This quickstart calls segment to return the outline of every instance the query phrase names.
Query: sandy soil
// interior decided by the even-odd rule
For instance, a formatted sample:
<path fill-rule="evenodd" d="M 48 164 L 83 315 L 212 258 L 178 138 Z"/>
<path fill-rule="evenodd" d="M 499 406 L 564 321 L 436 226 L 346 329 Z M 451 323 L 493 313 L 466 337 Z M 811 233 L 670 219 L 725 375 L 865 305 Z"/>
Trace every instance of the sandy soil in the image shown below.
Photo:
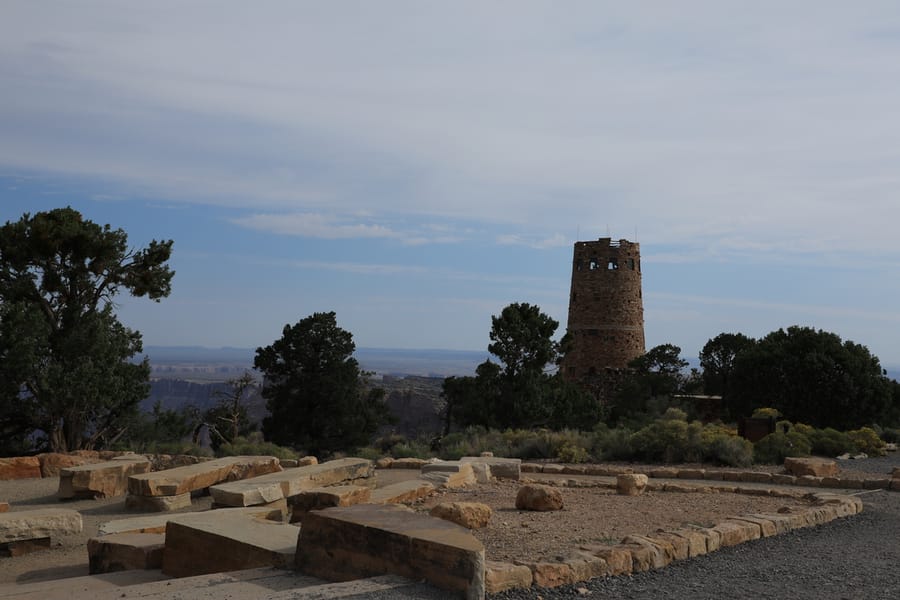
<path fill-rule="evenodd" d="M 629 534 L 649 534 L 659 530 L 695 526 L 711 526 L 729 517 L 756 512 L 776 512 L 780 507 L 800 505 L 801 501 L 728 493 L 679 493 L 647 492 L 639 497 L 621 496 L 613 490 L 601 488 L 560 488 L 564 501 L 564 510 L 552 512 L 519 511 L 514 508 L 518 487 L 517 482 L 499 482 L 467 490 L 447 491 L 428 499 L 417 508 L 424 511 L 441 502 L 465 501 L 487 504 L 494 512 L 489 527 L 472 532 L 486 546 L 486 559 L 500 561 L 553 559 L 558 556 L 566 556 L 580 544 L 616 544 Z"/>

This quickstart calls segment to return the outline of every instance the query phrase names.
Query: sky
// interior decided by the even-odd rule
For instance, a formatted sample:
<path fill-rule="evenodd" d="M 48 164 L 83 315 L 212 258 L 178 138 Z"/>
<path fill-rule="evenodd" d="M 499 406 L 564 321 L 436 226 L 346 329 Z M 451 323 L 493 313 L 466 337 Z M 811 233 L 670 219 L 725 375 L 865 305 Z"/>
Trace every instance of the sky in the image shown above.
<path fill-rule="evenodd" d="M 367 1 L 63 1 L 3 0 L 0 4 L 0 222 L 17 220 L 24 214 L 70 205 L 90 220 L 125 230 L 133 247 L 172 238 L 173 293 L 161 302 L 119 297 L 119 318 L 142 332 L 145 345 L 264 346 L 280 337 L 282 328 L 316 312 L 333 311 L 360 347 L 485 350 L 492 318 L 511 302 L 536 304 L 565 328 L 574 241 L 608 237 L 641 242 L 646 346 L 674 343 L 691 359 L 719 332 L 740 332 L 755 338 L 791 324 L 816 327 L 865 345 L 887 365 L 900 365 L 900 234 L 900 4 L 893 2 L 800 1 L 495 2 Z"/>

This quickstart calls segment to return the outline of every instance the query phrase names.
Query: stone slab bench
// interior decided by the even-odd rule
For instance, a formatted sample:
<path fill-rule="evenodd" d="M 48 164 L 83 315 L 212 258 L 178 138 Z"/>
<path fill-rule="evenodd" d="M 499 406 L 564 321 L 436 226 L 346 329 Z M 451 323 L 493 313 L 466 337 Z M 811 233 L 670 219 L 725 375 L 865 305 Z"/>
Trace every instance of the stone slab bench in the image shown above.
<path fill-rule="evenodd" d="M 38 509 L 32 510 L 0 513 L 0 555 L 13 556 L 26 553 L 36 549 L 49 547 L 51 539 L 61 535 L 80 533 L 83 527 L 81 514 L 74 510 L 60 509 Z"/>
<path fill-rule="evenodd" d="M 167 523 L 181 519 L 190 519 L 195 515 L 208 513 L 210 511 L 197 511 L 184 513 L 151 515 L 118 519 L 101 523 L 98 527 L 98 536 L 125 533 L 165 533 Z M 247 508 L 222 509 L 215 513 L 221 515 L 233 512 L 240 512 L 245 515 L 281 523 L 284 519 L 284 511 L 277 507 L 249 507 Z"/>
<path fill-rule="evenodd" d="M 240 507 L 265 504 L 284 498 L 289 499 L 308 489 L 369 480 L 375 471 L 371 461 L 359 458 L 344 458 L 314 465 L 302 466 L 238 481 L 234 481 L 211 486 L 210 493 L 216 506 Z"/>
<path fill-rule="evenodd" d="M 484 597 L 485 554 L 483 545 L 466 529 L 458 525 L 419 513 L 398 505 L 359 504 L 354 506 L 333 508 L 310 512 L 305 518 L 296 550 L 296 567 L 303 573 L 333 581 L 344 581 L 386 574 L 394 574 L 414 580 L 422 580 L 470 599 Z"/>
<path fill-rule="evenodd" d="M 521 459 L 515 458 L 489 457 L 462 457 L 459 462 L 472 464 L 476 469 L 478 465 L 485 465 L 488 470 L 487 476 L 518 481 L 521 476 L 521 467 L 522 463 Z"/>
<path fill-rule="evenodd" d="M 309 511 L 338 506 L 349 506 L 370 501 L 372 491 L 370 487 L 351 485 L 336 485 L 338 486 L 322 487 L 305 490 L 289 499 L 291 510 L 290 523 L 300 522 Z"/>
<path fill-rule="evenodd" d="M 472 463 L 466 463 L 459 461 L 438 461 L 422 465 L 420 478 L 432 483 L 437 487 L 450 489 L 470 486 L 477 483 L 474 469 Z"/>
<path fill-rule="evenodd" d="M 299 533 L 298 527 L 257 518 L 240 511 L 226 509 L 195 513 L 187 517 L 169 521 L 166 526 L 162 571 L 169 576 L 182 577 L 267 566 L 286 568 L 293 564 Z"/>
<path fill-rule="evenodd" d="M 122 496 L 126 494 L 128 487 L 128 478 L 132 475 L 148 473 L 152 465 L 144 456 L 128 455 L 110 461 L 66 467 L 61 469 L 59 473 L 59 485 L 57 494 L 60 499 L 81 498 L 102 498 Z"/>
<path fill-rule="evenodd" d="M 189 507 L 191 503 L 191 494 L 205 490 L 215 484 L 243 479 L 281 471 L 278 459 L 270 456 L 237 456 L 217 459 L 155 472 L 132 475 L 128 477 L 128 494 L 126 498 L 126 508 L 133 510 L 150 511 L 171 511 Z"/>
<path fill-rule="evenodd" d="M 97 574 L 138 569 L 142 570 L 155 569 L 161 569 L 165 540 L 165 535 L 161 533 L 119 533 L 89 539 L 87 546 L 89 561 L 89 574 Z"/>
<path fill-rule="evenodd" d="M 435 487 L 432 483 L 422 480 L 417 479 L 399 482 L 375 489 L 370 496 L 369 502 L 373 504 L 395 504 L 413 502 L 429 495 L 435 491 Z"/>
<path fill-rule="evenodd" d="M 8 480 L 32 478 L 41 478 L 41 466 L 39 457 L 34 456 L 32 457 L 20 457 L 0 458 L 0 480 Z"/>

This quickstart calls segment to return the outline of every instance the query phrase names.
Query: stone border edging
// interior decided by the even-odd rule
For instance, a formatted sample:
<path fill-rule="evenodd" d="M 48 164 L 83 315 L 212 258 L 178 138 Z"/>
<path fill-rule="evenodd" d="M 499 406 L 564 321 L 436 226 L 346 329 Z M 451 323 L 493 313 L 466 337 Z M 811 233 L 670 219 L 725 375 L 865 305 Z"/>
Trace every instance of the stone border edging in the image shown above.
<path fill-rule="evenodd" d="M 798 476 L 759 471 L 723 470 L 710 470 L 701 468 L 681 469 L 674 467 L 657 467 L 643 472 L 651 478 L 720 481 L 751 483 L 771 483 L 777 485 L 789 485 L 838 489 L 863 489 L 870 490 L 879 489 L 900 491 L 900 477 L 887 476 L 858 479 L 835 477 Z M 583 465 L 550 463 L 546 464 L 534 463 L 522 463 L 521 471 L 525 473 L 564 474 L 614 477 L 618 475 L 638 472 L 632 467 L 590 464 Z"/>
<path fill-rule="evenodd" d="M 794 512 L 771 514 L 761 513 L 730 517 L 712 527 L 697 527 L 658 531 L 651 535 L 628 535 L 617 545 L 586 544 L 578 546 L 568 557 L 559 561 L 517 561 L 513 563 L 486 560 L 485 584 L 487 593 L 498 593 L 506 590 L 532 587 L 555 587 L 579 582 L 598 577 L 625 575 L 664 567 L 675 561 L 694 557 L 753 540 L 789 532 L 796 529 L 820 525 L 839 518 L 856 515 L 863 510 L 862 501 L 858 497 L 829 493 L 804 494 L 797 492 L 746 488 L 742 489 L 732 488 L 735 492 L 763 495 L 798 497 L 811 496 L 815 503 L 811 507 Z M 728 489 L 715 489 L 677 484 L 661 485 L 656 491 L 722 492 Z M 595 487 L 615 487 L 615 484 L 596 482 Z"/>

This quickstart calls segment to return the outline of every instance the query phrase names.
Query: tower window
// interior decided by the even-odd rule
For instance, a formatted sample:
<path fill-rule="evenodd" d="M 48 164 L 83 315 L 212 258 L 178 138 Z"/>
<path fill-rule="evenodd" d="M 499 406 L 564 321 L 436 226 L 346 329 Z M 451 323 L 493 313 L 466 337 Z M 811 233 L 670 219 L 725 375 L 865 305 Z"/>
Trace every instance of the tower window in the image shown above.
<path fill-rule="evenodd" d="M 607 262 L 607 270 L 616 270 L 619 268 L 618 263 L 618 259 L 614 257 L 610 257 Z"/>

